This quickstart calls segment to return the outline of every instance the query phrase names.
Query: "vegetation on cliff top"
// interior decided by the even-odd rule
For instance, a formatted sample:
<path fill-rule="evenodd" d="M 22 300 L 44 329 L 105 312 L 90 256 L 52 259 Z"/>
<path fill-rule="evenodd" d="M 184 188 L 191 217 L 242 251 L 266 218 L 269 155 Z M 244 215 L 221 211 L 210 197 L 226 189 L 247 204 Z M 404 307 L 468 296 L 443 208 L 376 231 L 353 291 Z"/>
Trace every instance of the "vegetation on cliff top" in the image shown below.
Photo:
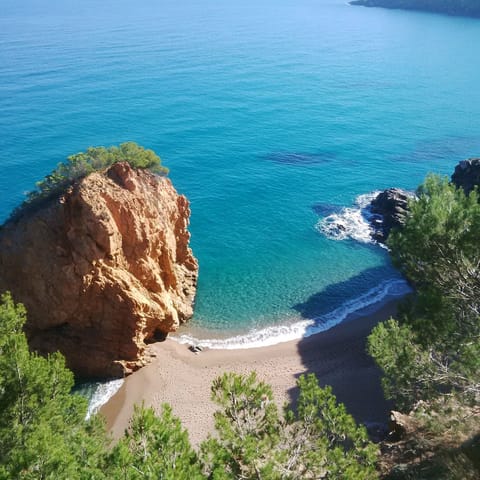
<path fill-rule="evenodd" d="M 25 202 L 13 212 L 12 218 L 16 217 L 27 209 L 33 208 L 44 201 L 61 194 L 76 181 L 95 171 L 106 169 L 115 163 L 125 161 L 135 168 L 148 169 L 157 174 L 166 176 L 168 169 L 161 164 L 161 159 L 151 150 L 138 145 L 134 142 L 125 142 L 118 146 L 104 147 L 89 147 L 86 151 L 69 156 L 66 161 L 59 163 L 53 171 L 36 184 L 36 189 L 28 193 Z"/>

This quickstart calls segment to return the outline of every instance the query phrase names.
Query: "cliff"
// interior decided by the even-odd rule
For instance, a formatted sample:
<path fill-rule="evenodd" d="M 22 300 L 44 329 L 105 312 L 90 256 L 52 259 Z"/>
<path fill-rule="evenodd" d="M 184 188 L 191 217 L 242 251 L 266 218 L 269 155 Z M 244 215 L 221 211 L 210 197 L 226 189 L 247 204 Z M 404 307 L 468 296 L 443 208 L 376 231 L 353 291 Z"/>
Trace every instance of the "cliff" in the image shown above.
<path fill-rule="evenodd" d="M 0 291 L 10 290 L 16 300 L 25 304 L 28 312 L 26 331 L 31 347 L 43 354 L 60 350 L 66 356 L 67 365 L 79 376 L 107 377 L 127 374 L 147 363 L 145 344 L 174 330 L 191 316 L 199 266 L 189 246 L 189 204 L 186 198 L 177 194 L 170 181 L 144 170 L 132 169 L 128 163 L 116 163 L 105 171 L 93 173 L 77 182 L 60 197 L 4 225 L 0 231 Z"/>
<path fill-rule="evenodd" d="M 394 9 L 416 10 L 457 16 L 480 17 L 480 2 L 477 0 L 352 0 L 349 4 L 370 7 L 380 7 Z"/>

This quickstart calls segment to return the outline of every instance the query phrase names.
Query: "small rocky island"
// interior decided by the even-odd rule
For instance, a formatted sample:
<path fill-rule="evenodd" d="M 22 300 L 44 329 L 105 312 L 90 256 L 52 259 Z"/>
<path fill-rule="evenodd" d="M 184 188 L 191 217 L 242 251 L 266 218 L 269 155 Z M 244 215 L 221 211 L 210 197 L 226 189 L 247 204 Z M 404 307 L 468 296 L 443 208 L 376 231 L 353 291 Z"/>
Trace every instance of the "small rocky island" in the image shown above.
<path fill-rule="evenodd" d="M 193 314 L 192 306 L 196 291 L 198 264 L 189 246 L 190 235 L 187 229 L 190 213 L 188 200 L 177 193 L 168 178 L 156 175 L 145 169 L 133 168 L 128 162 L 120 162 L 81 178 L 60 195 L 42 203 L 40 207 L 13 218 L 0 228 L 0 291 L 10 290 L 16 301 L 24 303 L 28 312 L 26 331 L 31 347 L 43 354 L 60 350 L 65 356 L 69 367 L 79 376 L 98 377 L 123 376 L 146 364 L 146 344 L 173 331 Z"/>
<path fill-rule="evenodd" d="M 368 208 L 370 214 L 369 219 L 372 229 L 372 238 L 381 243 L 385 243 L 392 228 L 396 228 L 400 227 L 404 224 L 408 211 L 408 203 L 409 199 L 414 197 L 413 193 L 397 188 L 390 188 L 380 192 L 371 202 Z M 462 188 L 467 196 L 475 188 L 480 187 L 480 158 L 470 158 L 462 161 L 458 163 L 451 177 L 451 182 L 458 188 Z"/>
<path fill-rule="evenodd" d="M 402 226 L 405 221 L 408 209 L 408 200 L 414 196 L 410 192 L 397 188 L 389 188 L 379 193 L 370 203 L 370 211 L 373 215 L 369 218 L 372 228 L 372 235 L 373 239 L 381 243 L 385 243 L 392 228 L 396 228 Z"/>
<path fill-rule="evenodd" d="M 397 9 L 414 10 L 445 14 L 453 16 L 463 16 L 480 18 L 480 2 L 477 0 L 394 0 L 352 0 L 349 4 L 370 7 L 380 7 L 392 9 Z"/>

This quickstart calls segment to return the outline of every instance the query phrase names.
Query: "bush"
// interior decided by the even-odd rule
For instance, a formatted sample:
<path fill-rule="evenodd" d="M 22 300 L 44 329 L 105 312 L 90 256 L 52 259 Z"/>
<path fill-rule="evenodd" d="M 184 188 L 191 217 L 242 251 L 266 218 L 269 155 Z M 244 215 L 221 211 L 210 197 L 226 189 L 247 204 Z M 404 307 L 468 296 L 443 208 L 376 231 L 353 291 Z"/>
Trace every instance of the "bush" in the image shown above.
<path fill-rule="evenodd" d="M 160 175 L 168 174 L 168 169 L 161 165 L 161 159 L 151 150 L 142 147 L 133 142 L 126 142 L 118 146 L 104 147 L 89 147 L 86 151 L 69 156 L 65 162 L 59 163 L 55 169 L 42 180 L 36 183 L 36 189 L 28 193 L 25 202 L 13 212 L 11 218 L 15 218 L 28 209 L 41 205 L 44 201 L 61 194 L 76 181 L 95 171 L 102 170 L 118 162 L 125 161 L 135 168 L 146 169 Z"/>

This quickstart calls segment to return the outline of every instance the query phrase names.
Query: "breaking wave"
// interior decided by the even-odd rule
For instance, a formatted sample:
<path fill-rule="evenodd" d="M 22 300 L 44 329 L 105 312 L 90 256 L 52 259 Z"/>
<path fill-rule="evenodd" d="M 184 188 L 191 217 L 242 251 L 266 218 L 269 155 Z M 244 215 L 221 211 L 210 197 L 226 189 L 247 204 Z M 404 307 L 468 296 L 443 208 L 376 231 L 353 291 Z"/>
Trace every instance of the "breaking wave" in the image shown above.
<path fill-rule="evenodd" d="M 327 330 L 340 323 L 351 315 L 375 304 L 381 304 L 388 300 L 405 295 L 412 291 L 405 280 L 393 279 L 385 281 L 361 295 L 346 302 L 334 310 L 316 318 L 303 320 L 287 325 L 270 326 L 266 328 L 253 330 L 244 335 L 239 335 L 223 339 L 199 339 L 187 334 L 169 337 L 178 342 L 184 344 L 189 344 L 211 349 L 244 349 L 268 346 L 309 336 Z"/>
<path fill-rule="evenodd" d="M 352 239 L 364 243 L 377 243 L 371 235 L 375 232 L 370 223 L 373 218 L 380 218 L 380 216 L 372 213 L 370 209 L 371 202 L 381 191 L 375 191 L 370 193 L 359 195 L 355 201 L 355 206 L 342 208 L 339 212 L 331 214 L 319 220 L 316 226 L 317 229 L 329 239 L 338 240 Z"/>
<path fill-rule="evenodd" d="M 90 398 L 89 399 L 88 407 L 86 417 L 86 421 L 93 415 L 98 412 L 101 406 L 105 404 L 120 388 L 125 380 L 123 379 L 116 379 L 105 382 L 97 382 L 90 384 L 90 388 L 91 394 L 86 396 Z"/>

